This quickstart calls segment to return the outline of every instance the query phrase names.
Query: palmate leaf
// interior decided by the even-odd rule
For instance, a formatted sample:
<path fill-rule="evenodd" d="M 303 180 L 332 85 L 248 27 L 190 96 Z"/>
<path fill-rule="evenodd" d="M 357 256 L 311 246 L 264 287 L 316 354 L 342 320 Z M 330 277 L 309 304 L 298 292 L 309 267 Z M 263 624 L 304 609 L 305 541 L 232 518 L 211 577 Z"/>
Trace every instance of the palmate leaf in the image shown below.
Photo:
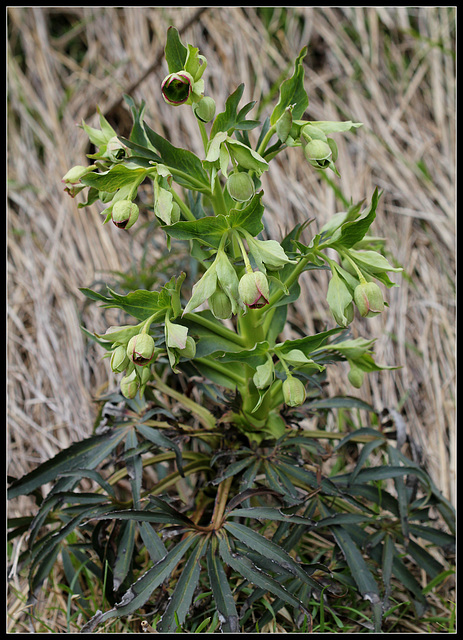
<path fill-rule="evenodd" d="M 192 599 L 199 579 L 201 568 L 200 561 L 206 550 L 209 542 L 207 538 L 203 537 L 199 542 L 187 561 L 182 571 L 166 609 L 160 621 L 157 626 L 157 630 L 162 633 L 170 633 L 175 631 L 178 625 L 182 625 L 190 608 Z"/>
<path fill-rule="evenodd" d="M 248 557 L 232 551 L 230 547 L 230 542 L 227 537 L 222 535 L 219 541 L 219 552 L 224 562 L 245 578 L 257 586 L 283 599 L 285 602 L 309 615 L 302 602 L 290 593 L 287 589 L 271 576 L 255 566 Z"/>
<path fill-rule="evenodd" d="M 234 599 L 225 572 L 224 568 L 218 554 L 218 539 L 214 537 L 209 546 L 207 552 L 207 569 L 210 584 L 221 627 L 221 631 L 225 633 L 235 633 L 239 632 L 239 618 Z"/>
<path fill-rule="evenodd" d="M 274 564 L 275 568 L 279 568 L 288 572 L 313 588 L 319 589 L 320 585 L 304 571 L 294 559 L 280 546 L 244 525 L 234 522 L 228 522 L 223 526 L 226 530 L 243 543 Z"/>
<path fill-rule="evenodd" d="M 93 469 L 108 456 L 111 451 L 118 445 L 127 434 L 127 427 L 118 427 L 100 435 L 93 436 L 73 444 L 66 449 L 61 451 L 55 456 L 21 478 L 14 481 L 8 490 L 8 499 L 30 493 L 40 486 L 53 481 L 64 472 L 80 469 Z M 75 478 L 65 479 L 71 484 L 76 482 Z"/>
<path fill-rule="evenodd" d="M 203 167 L 201 160 L 192 152 L 188 150 L 176 147 L 150 128 L 145 121 L 144 126 L 145 132 L 150 142 L 160 155 L 163 164 L 167 166 L 171 172 L 175 181 L 182 186 L 197 191 L 209 193 L 210 189 L 209 177 Z"/>
<path fill-rule="evenodd" d="M 186 537 L 176 545 L 158 562 L 140 577 L 126 592 L 120 601 L 111 609 L 104 613 L 97 611 L 93 617 L 82 627 L 81 632 L 93 632 L 96 626 L 111 618 L 129 615 L 144 605 L 150 597 L 154 590 L 170 577 L 173 571 L 185 554 L 189 548 L 198 543 L 200 537 L 197 535 L 191 535 Z"/>
<path fill-rule="evenodd" d="M 135 520 L 128 520 L 122 524 L 117 541 L 117 549 L 113 569 L 113 587 L 114 591 L 117 591 L 127 576 L 129 572 L 132 562 L 135 542 L 136 524 Z"/>
<path fill-rule="evenodd" d="M 337 544 L 341 550 L 350 569 L 351 573 L 363 598 L 369 600 L 372 605 L 374 617 L 375 630 L 379 633 L 381 621 L 381 600 L 378 585 L 373 575 L 367 565 L 357 545 L 348 533 L 346 526 L 343 526 L 339 525 L 330 525 L 330 531 L 332 532 Z M 323 503 L 319 503 L 320 512 L 326 517 L 335 516 Z"/>

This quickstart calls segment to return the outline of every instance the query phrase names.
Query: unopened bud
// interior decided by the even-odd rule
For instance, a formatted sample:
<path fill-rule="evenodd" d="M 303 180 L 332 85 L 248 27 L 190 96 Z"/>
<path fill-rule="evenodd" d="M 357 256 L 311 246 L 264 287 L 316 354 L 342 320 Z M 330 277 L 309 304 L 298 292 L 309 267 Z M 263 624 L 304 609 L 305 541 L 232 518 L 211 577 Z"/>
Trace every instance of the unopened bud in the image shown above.
<path fill-rule="evenodd" d="M 120 388 L 122 395 L 128 399 L 133 399 L 138 391 L 139 385 L 137 380 L 135 370 L 129 376 L 125 376 L 121 379 L 120 384 Z"/>
<path fill-rule="evenodd" d="M 184 71 L 179 71 L 181 72 L 169 74 L 163 81 L 161 85 L 162 94 L 165 101 L 172 106 L 179 106 L 186 103 L 192 91 L 193 83 L 193 78 L 188 72 Z"/>
<path fill-rule="evenodd" d="M 240 298 L 245 305 L 252 309 L 260 308 L 268 304 L 269 298 L 269 286 L 265 274 L 259 271 L 244 274 L 240 280 L 238 288 Z"/>
<path fill-rule="evenodd" d="M 306 396 L 305 388 L 303 384 L 299 379 L 294 377 L 291 375 L 285 379 L 282 386 L 283 392 L 284 401 L 287 405 L 292 407 L 301 405 L 304 403 Z"/>
<path fill-rule="evenodd" d="M 201 122 L 207 123 L 211 121 L 214 117 L 216 109 L 215 101 L 211 97 L 205 96 L 199 102 L 194 104 L 193 109 L 195 115 Z"/>
<path fill-rule="evenodd" d="M 253 181 L 250 175 L 245 172 L 235 172 L 228 177 L 227 184 L 227 189 L 233 200 L 240 202 L 245 202 L 252 198 L 255 192 L 255 189 Z"/>
<path fill-rule="evenodd" d="M 77 184 L 84 175 L 89 172 L 89 167 L 85 167 L 80 165 L 76 165 L 69 170 L 62 178 L 62 182 L 66 184 Z"/>
<path fill-rule="evenodd" d="M 212 295 L 208 300 L 209 307 L 214 316 L 218 319 L 227 319 L 231 318 L 232 314 L 232 306 L 231 302 L 229 298 L 223 290 L 218 288 Z"/>
<path fill-rule="evenodd" d="M 110 364 L 112 371 L 116 373 L 120 373 L 124 371 L 127 367 L 129 363 L 129 359 L 127 356 L 126 348 L 123 344 L 115 348 L 111 356 Z"/>
<path fill-rule="evenodd" d="M 149 334 L 141 333 L 132 337 L 129 342 L 127 348 L 127 357 L 135 364 L 141 366 L 148 364 L 153 358 L 155 351 L 155 344 L 153 339 Z"/>
<path fill-rule="evenodd" d="M 364 317 L 372 317 L 382 312 L 384 308 L 384 302 L 382 293 L 380 288 L 375 282 L 364 282 L 357 286 L 354 291 L 354 300 L 359 310 L 360 314 Z"/>
<path fill-rule="evenodd" d="M 178 349 L 178 353 L 183 357 L 190 359 L 194 358 L 196 354 L 196 345 L 195 341 L 191 336 L 187 336 L 186 341 L 185 347 L 182 349 Z"/>
<path fill-rule="evenodd" d="M 112 211 L 112 222 L 119 228 L 128 229 L 134 225 L 138 219 L 139 213 L 139 209 L 136 204 L 129 200 L 119 200 L 114 205 Z"/>
<path fill-rule="evenodd" d="M 350 360 L 350 370 L 348 374 L 348 379 L 351 385 L 356 388 L 360 388 L 362 386 L 365 373 L 359 368 Z"/>

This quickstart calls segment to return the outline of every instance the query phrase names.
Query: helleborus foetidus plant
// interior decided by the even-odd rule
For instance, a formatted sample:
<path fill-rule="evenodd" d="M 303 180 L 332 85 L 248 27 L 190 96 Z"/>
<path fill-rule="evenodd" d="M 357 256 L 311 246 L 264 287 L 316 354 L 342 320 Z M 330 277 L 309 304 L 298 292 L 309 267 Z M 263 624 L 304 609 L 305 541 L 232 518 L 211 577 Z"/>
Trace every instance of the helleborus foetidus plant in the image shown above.
<path fill-rule="evenodd" d="M 306 120 L 309 102 L 304 86 L 304 48 L 296 60 L 292 76 L 281 84 L 278 100 L 263 122 L 247 118 L 255 103 L 240 105 L 244 87 L 239 85 L 216 116 L 216 101 L 206 94 L 206 61 L 197 48 L 183 44 L 176 29 L 169 28 L 165 50 L 168 72 L 159 94 L 174 109 L 193 109 L 204 147 L 202 156 L 175 146 L 151 128 L 144 116 L 145 107 L 124 96 L 134 118 L 129 138 L 120 137 L 100 112 L 100 129 L 81 124 L 95 148 L 89 167 L 75 166 L 62 179 L 73 198 L 88 188 L 87 198 L 79 208 L 101 201 L 104 223 L 114 223 L 122 233 L 134 233 L 147 215 L 158 221 L 155 232 L 166 239 L 166 252 L 179 242 L 187 244 L 198 274 L 193 281 L 182 270 L 156 290 L 139 289 L 122 294 L 81 289 L 91 299 L 126 312 L 127 324 L 85 332 L 101 345 L 119 382 L 119 393 L 107 397 L 122 406 L 111 427 L 101 423 L 95 434 L 11 485 L 10 497 L 33 491 L 46 482 L 57 481 L 31 524 L 29 543 L 33 559 L 30 574 L 31 593 L 38 590 L 59 550 L 75 559 L 89 543 L 110 572 L 106 595 L 111 609 L 96 612 L 83 630 L 90 631 L 110 618 L 146 611 L 158 616 L 157 631 L 172 632 L 183 628 L 196 592 L 202 591 L 213 612 L 211 627 L 228 633 L 249 629 L 248 612 L 270 593 L 274 615 L 286 605 L 310 625 L 309 599 L 336 588 L 336 582 L 356 587 L 362 597 L 370 601 L 374 628 L 380 630 L 382 605 L 390 593 L 392 572 L 405 584 L 420 607 L 426 600 L 400 557 L 405 539 L 427 533 L 418 525 L 426 507 L 405 489 L 404 474 L 421 480 L 429 497 L 450 523 L 450 507 L 424 473 L 391 444 L 381 430 L 365 427 L 338 438 L 337 452 L 349 441 L 365 444 L 353 473 L 326 477 L 320 464 L 334 453 L 298 424 L 305 414 L 336 406 L 321 396 L 327 367 L 345 362 L 347 383 L 358 389 L 368 373 L 388 367 L 375 363 L 371 339 L 353 338 L 348 330 L 356 315 L 371 318 L 385 311 L 384 289 L 394 286 L 387 273 L 399 271 L 370 243 L 368 233 L 376 215 L 380 194 L 375 189 L 368 204 L 358 203 L 333 216 L 306 245 L 301 240 L 309 222 L 302 220 L 280 240 L 264 238 L 265 197 L 260 179 L 280 153 L 297 153 L 310 171 L 328 171 L 338 175 L 336 137 L 357 129 L 361 123 Z M 332 317 L 331 325 L 320 333 L 281 340 L 289 307 L 300 295 L 299 279 L 314 270 L 328 271 L 327 303 Z M 314 529 L 342 554 L 326 554 L 324 561 L 295 559 L 300 541 Z M 145 211 L 137 195 L 140 184 L 152 184 L 152 212 Z M 367 469 L 370 486 L 362 467 L 372 451 L 382 451 L 384 464 Z M 436 570 L 426 550 L 407 547 L 413 558 Z M 99 485 L 92 494 L 74 491 L 85 476 Z M 53 535 L 40 537 L 39 531 L 45 520 L 57 524 Z M 153 565 L 142 572 L 138 555 L 145 548 Z M 349 396 L 346 406 L 373 411 L 370 406 Z M 178 378 L 197 386 L 198 396 L 185 391 Z M 80 532 L 72 550 L 64 545 L 75 528 Z M 165 583 L 170 593 L 161 604 L 155 595 Z M 99 468 L 104 460 L 113 460 L 109 478 Z M 384 587 L 378 583 L 373 565 L 383 567 Z M 379 515 L 385 504 L 390 514 L 386 529 Z M 396 496 L 377 484 L 387 480 L 394 484 Z M 364 557 L 365 535 L 371 541 L 369 562 Z M 128 479 L 128 488 L 115 492 L 119 480 Z M 159 401 L 161 396 L 172 401 L 170 406 Z"/>

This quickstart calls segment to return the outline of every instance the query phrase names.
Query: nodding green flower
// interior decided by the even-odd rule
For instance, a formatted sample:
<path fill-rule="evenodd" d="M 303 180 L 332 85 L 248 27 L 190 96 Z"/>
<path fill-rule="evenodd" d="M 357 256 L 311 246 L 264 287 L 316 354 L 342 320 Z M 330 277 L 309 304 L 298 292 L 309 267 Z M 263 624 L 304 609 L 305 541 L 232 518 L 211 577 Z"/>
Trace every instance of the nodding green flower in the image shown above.
<path fill-rule="evenodd" d="M 199 102 L 195 103 L 193 107 L 193 111 L 196 117 L 202 122 L 207 123 L 211 121 L 214 117 L 216 109 L 216 104 L 213 98 L 205 96 Z"/>
<path fill-rule="evenodd" d="M 112 162 L 116 162 L 130 155 L 130 150 L 115 136 L 108 141 L 106 150 L 106 154 Z"/>
<path fill-rule="evenodd" d="M 154 356 L 155 352 L 155 344 L 153 338 L 148 334 L 144 333 L 140 333 L 131 338 L 127 346 L 127 356 L 133 363 L 139 366 L 144 366 L 150 362 Z"/>
<path fill-rule="evenodd" d="M 124 371 L 127 367 L 130 361 L 127 355 L 126 345 L 121 345 L 115 348 L 111 356 L 110 364 L 112 371 L 116 373 L 120 373 Z"/>
<path fill-rule="evenodd" d="M 128 229 L 134 225 L 138 219 L 139 215 L 139 209 L 136 204 L 129 200 L 119 200 L 114 205 L 112 209 L 112 214 L 111 214 L 113 223 L 119 228 L 124 229 Z"/>
<path fill-rule="evenodd" d="M 372 317 L 382 312 L 384 308 L 384 302 L 382 293 L 380 288 L 375 282 L 365 282 L 359 284 L 354 291 L 354 301 L 359 310 L 360 314 L 364 317 Z"/>
<path fill-rule="evenodd" d="M 231 318 L 232 314 L 232 304 L 229 298 L 225 292 L 221 289 L 217 288 L 215 292 L 209 297 L 208 301 L 209 307 L 214 316 L 218 319 L 227 319 Z"/>
<path fill-rule="evenodd" d="M 121 379 L 120 384 L 120 388 L 122 395 L 128 399 L 133 399 L 137 392 L 139 387 L 139 383 L 136 376 L 136 372 L 134 370 L 129 376 L 125 376 Z"/>
<path fill-rule="evenodd" d="M 242 276 L 239 282 L 238 290 L 241 301 L 250 308 L 255 309 L 261 308 L 269 303 L 269 286 L 265 274 L 260 271 L 256 271 L 246 273 Z"/>
<path fill-rule="evenodd" d="M 291 375 L 284 380 L 282 385 L 284 401 L 289 407 L 299 406 L 303 404 L 305 400 L 306 396 L 305 388 L 303 383 L 297 378 Z"/>
<path fill-rule="evenodd" d="M 227 183 L 227 189 L 232 199 L 238 202 L 246 202 L 251 199 L 255 192 L 254 182 L 249 174 L 245 172 L 234 172 L 228 178 Z"/>
<path fill-rule="evenodd" d="M 186 103 L 192 93 L 194 81 L 191 75 L 187 72 L 182 70 L 176 73 L 169 74 L 163 81 L 161 85 L 162 94 L 165 101 L 172 106 L 179 106 Z"/>
<path fill-rule="evenodd" d="M 313 139 L 304 146 L 304 155 L 311 165 L 317 168 L 325 168 L 329 166 L 332 158 L 332 151 L 330 146 L 322 140 L 317 139 Z"/>

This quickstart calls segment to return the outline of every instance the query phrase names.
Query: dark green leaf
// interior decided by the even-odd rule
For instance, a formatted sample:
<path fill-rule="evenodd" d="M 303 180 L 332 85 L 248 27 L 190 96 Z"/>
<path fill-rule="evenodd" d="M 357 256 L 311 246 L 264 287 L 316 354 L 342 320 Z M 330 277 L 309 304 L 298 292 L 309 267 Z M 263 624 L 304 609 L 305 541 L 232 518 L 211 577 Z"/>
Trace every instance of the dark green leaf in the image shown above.
<path fill-rule="evenodd" d="M 209 178 L 202 165 L 201 161 L 195 154 L 188 150 L 176 147 L 155 132 L 144 122 L 144 128 L 149 140 L 160 155 L 162 161 L 171 171 L 176 182 L 182 186 L 199 191 L 210 192 Z"/>
<path fill-rule="evenodd" d="M 262 190 L 255 194 L 246 206 L 240 209 L 231 209 L 228 215 L 229 224 L 231 228 L 241 228 L 245 230 L 253 236 L 256 236 L 263 230 L 264 226 L 261 220 L 264 211 L 264 207 L 261 202 L 263 194 Z"/>
<path fill-rule="evenodd" d="M 239 618 L 234 599 L 223 567 L 217 552 L 217 538 L 213 538 L 211 543 L 208 548 L 207 557 L 207 567 L 209 579 L 213 595 L 215 606 L 218 612 L 221 625 L 221 631 L 224 633 L 235 633 L 239 632 Z"/>
<path fill-rule="evenodd" d="M 302 609 L 304 612 L 308 613 L 301 602 L 274 579 L 263 571 L 256 568 L 253 564 L 247 557 L 231 551 L 228 540 L 223 537 L 219 543 L 219 550 L 223 560 L 227 564 L 240 574 L 245 578 L 257 586 L 268 591 L 281 598 L 286 602 L 298 609 Z"/>
<path fill-rule="evenodd" d="M 360 217 L 355 220 L 344 223 L 333 235 L 329 242 L 330 246 L 339 245 L 344 248 L 349 248 L 353 246 L 363 238 L 369 229 L 376 216 L 376 209 L 380 195 L 377 188 L 376 188 L 372 197 L 371 205 Z"/>
<path fill-rule="evenodd" d="M 286 513 L 283 509 L 279 509 L 272 507 L 251 507 L 249 508 L 244 508 L 234 509 L 228 513 L 228 516 L 254 518 L 260 520 L 278 521 L 287 522 L 304 525 L 308 527 L 312 527 L 319 524 L 314 521 L 306 517 Z"/>
<path fill-rule="evenodd" d="M 171 574 L 188 549 L 198 541 L 198 536 L 192 535 L 185 538 L 172 548 L 166 556 L 147 571 L 131 586 L 123 596 L 120 602 L 115 605 L 115 607 L 102 614 L 98 611 L 95 615 L 87 624 L 82 627 L 81 632 L 87 632 L 87 629 L 93 629 L 96 624 L 100 624 L 105 621 L 114 617 L 119 617 L 128 615 L 134 612 L 144 605 L 150 597 L 154 590 L 164 582 Z"/>
<path fill-rule="evenodd" d="M 223 527 L 239 540 L 276 565 L 289 572 L 310 586 L 317 588 L 319 587 L 318 583 L 307 575 L 307 574 L 299 565 L 282 547 L 242 524 L 227 522 Z"/>
<path fill-rule="evenodd" d="M 117 543 L 118 546 L 116 551 L 113 569 L 113 587 L 114 591 L 117 591 L 123 582 L 129 572 L 132 561 L 135 541 L 136 522 L 133 520 L 128 520 L 122 524 Z"/>
<path fill-rule="evenodd" d="M 175 73 L 183 69 L 187 58 L 188 50 L 183 44 L 180 38 L 178 30 L 174 27 L 170 26 L 167 31 L 165 50 L 165 58 L 168 65 L 169 73 Z"/>
<path fill-rule="evenodd" d="M 304 47 L 301 51 L 295 62 L 295 66 L 293 76 L 283 82 L 280 88 L 280 98 L 271 115 L 270 122 L 273 126 L 276 123 L 287 107 L 294 105 L 292 112 L 293 120 L 300 119 L 303 115 L 308 106 L 309 102 L 304 86 L 304 75 L 303 60 L 307 52 L 307 47 Z"/>
<path fill-rule="evenodd" d="M 139 529 L 140 535 L 153 563 L 155 563 L 162 559 L 167 553 L 165 546 L 158 534 L 148 522 L 139 521 Z"/>
<path fill-rule="evenodd" d="M 227 99 L 225 105 L 225 111 L 217 115 L 214 121 L 211 130 L 210 137 L 211 141 L 217 133 L 221 131 L 229 132 L 231 133 L 233 128 L 235 127 L 238 121 L 237 112 L 238 105 L 244 90 L 244 84 L 240 84 L 237 88 Z"/>
<path fill-rule="evenodd" d="M 207 216 L 194 221 L 180 221 L 170 225 L 164 225 L 162 228 L 169 236 L 178 240 L 197 240 L 206 245 L 213 247 L 217 249 L 219 246 L 223 235 L 229 228 L 227 220 L 222 214 L 215 216 Z"/>
<path fill-rule="evenodd" d="M 61 473 L 81 468 L 91 469 L 96 467 L 100 462 L 106 458 L 125 436 L 128 431 L 124 428 L 116 428 L 103 434 L 91 437 L 75 443 L 21 478 L 13 482 L 8 491 L 9 499 L 32 492 L 36 488 L 56 479 Z"/>
<path fill-rule="evenodd" d="M 159 447 L 169 449 L 175 451 L 177 466 L 180 474 L 183 476 L 183 464 L 181 452 L 177 444 L 170 439 L 158 430 L 145 424 L 137 423 L 136 428 L 139 433 L 145 438 Z"/>
<path fill-rule="evenodd" d="M 85 175 L 81 180 L 82 183 L 88 186 L 93 187 L 101 191 L 109 192 L 111 193 L 123 187 L 139 181 L 146 172 L 143 168 L 131 169 L 127 168 L 125 165 L 117 164 L 112 167 L 108 172 L 102 173 L 95 173 L 91 172 Z"/>
<path fill-rule="evenodd" d="M 187 561 L 178 580 L 173 593 L 168 602 L 167 607 L 157 627 L 160 633 L 173 633 L 177 628 L 178 624 L 182 625 L 184 622 L 192 601 L 193 595 L 198 582 L 201 569 L 200 561 L 207 548 L 208 540 L 204 537 L 199 543 Z"/>

